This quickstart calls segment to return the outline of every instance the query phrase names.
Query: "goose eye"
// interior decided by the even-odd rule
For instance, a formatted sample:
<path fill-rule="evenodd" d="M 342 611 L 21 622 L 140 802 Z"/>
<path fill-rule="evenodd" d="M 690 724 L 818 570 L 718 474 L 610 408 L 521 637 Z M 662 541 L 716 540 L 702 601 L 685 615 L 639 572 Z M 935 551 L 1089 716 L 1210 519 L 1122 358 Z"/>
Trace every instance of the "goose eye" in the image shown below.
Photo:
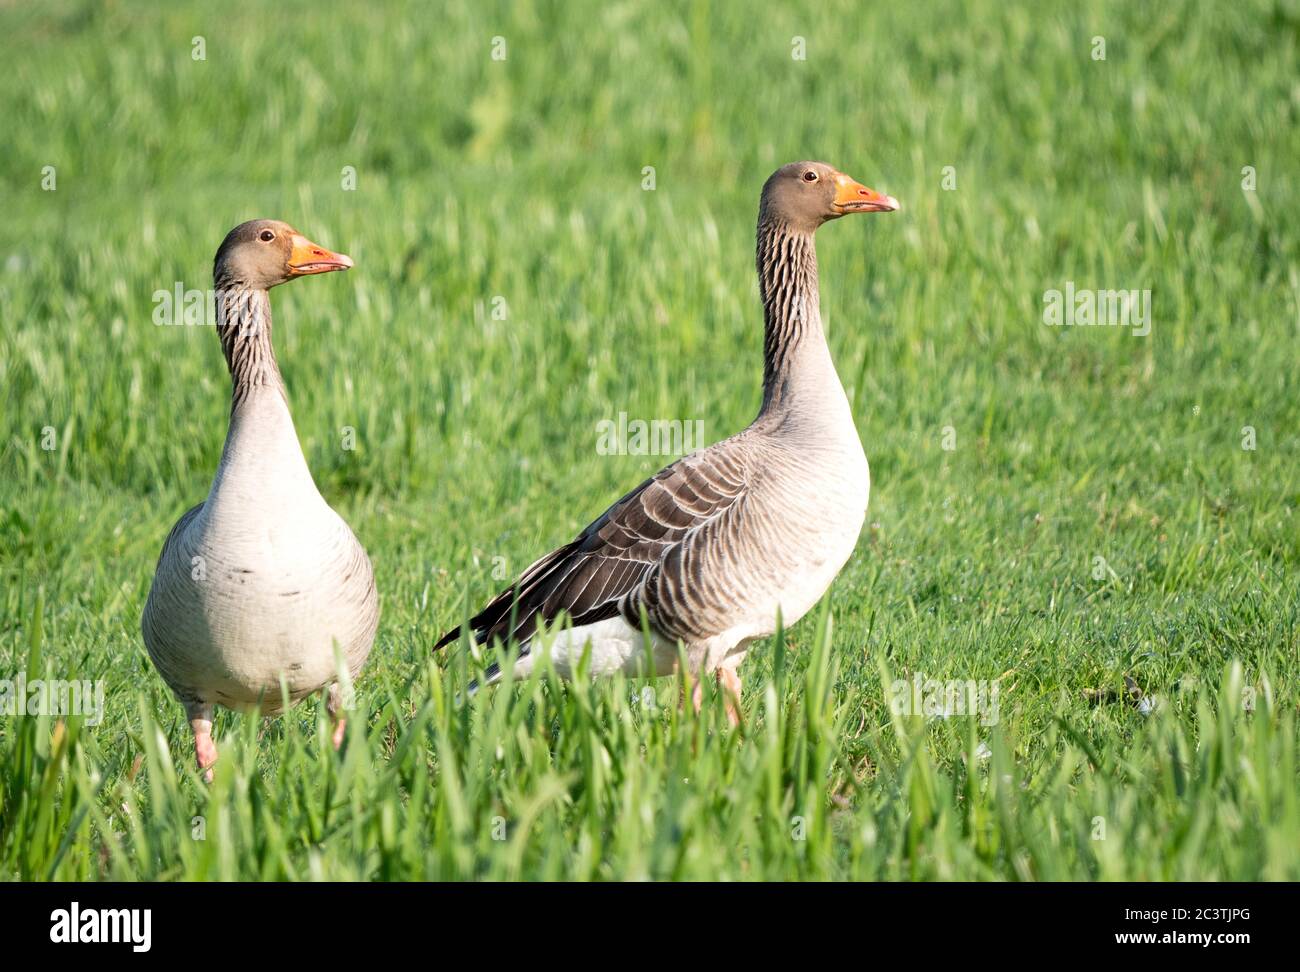
<path fill-rule="evenodd" d="M 803 177 L 804 181 L 811 183 L 817 181 L 818 177 L 815 171 L 809 170 L 804 173 Z"/>
<path fill-rule="evenodd" d="M 274 238 L 274 233 L 269 230 L 264 230 L 260 235 L 260 239 L 265 242 L 271 242 Z"/>

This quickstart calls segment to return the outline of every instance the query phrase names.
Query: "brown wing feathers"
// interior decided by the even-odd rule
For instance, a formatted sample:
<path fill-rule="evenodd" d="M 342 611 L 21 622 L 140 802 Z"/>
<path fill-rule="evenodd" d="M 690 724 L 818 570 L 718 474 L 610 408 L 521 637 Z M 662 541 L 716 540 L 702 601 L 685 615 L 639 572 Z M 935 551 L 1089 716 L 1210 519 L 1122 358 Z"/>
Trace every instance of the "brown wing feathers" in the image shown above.
<path fill-rule="evenodd" d="M 539 620 L 554 621 L 563 611 L 575 627 L 612 617 L 624 609 L 623 601 L 643 586 L 648 577 L 668 562 L 689 571 L 689 565 L 681 557 L 680 542 L 728 508 L 743 491 L 744 478 L 730 461 L 709 463 L 710 455 L 735 443 L 727 442 L 671 465 L 615 503 L 574 540 L 531 565 L 512 586 L 502 592 L 468 622 L 478 644 L 489 644 L 495 639 L 525 643 L 535 631 Z M 440 648 L 460 638 L 459 626 L 443 636 L 434 648 Z M 639 623 L 639 605 L 627 604 L 628 622 Z M 646 592 L 657 609 L 661 591 Z M 716 454 L 711 458 L 725 460 L 731 457 Z"/>
<path fill-rule="evenodd" d="M 618 558 L 618 544 L 611 545 L 601 534 L 618 508 L 629 502 L 653 481 L 647 480 L 588 527 L 573 541 L 544 556 L 527 569 L 517 582 L 502 592 L 469 621 L 469 626 L 479 644 L 489 644 L 493 639 L 525 641 L 534 633 L 539 618 L 548 621 L 554 620 L 561 610 L 566 611 L 575 625 L 611 617 L 618 612 L 618 600 L 632 588 L 648 563 L 638 564 Z M 458 639 L 462 629 L 458 627 L 443 636 L 435 646 L 435 650 Z"/>

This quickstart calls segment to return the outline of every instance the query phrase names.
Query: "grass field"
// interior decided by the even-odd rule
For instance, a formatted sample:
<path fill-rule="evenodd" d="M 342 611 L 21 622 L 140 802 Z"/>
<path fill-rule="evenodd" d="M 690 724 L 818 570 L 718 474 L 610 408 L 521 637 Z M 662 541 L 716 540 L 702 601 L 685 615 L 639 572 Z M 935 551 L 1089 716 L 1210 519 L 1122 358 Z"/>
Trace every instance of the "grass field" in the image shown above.
<path fill-rule="evenodd" d="M 0 876 L 9 879 L 1300 879 L 1300 768 L 1297 758 L 1300 448 L 1300 5 L 1296 1 L 935 5 L 821 2 L 755 15 L 747 4 L 595 2 L 211 5 L 1 2 L 0 176 L 0 676 L 103 680 L 104 720 L 0 715 Z M 667 459 L 598 451 L 598 423 L 619 417 L 700 421 L 710 442 L 745 426 L 758 408 L 763 328 L 751 253 L 759 187 L 779 163 L 818 157 L 902 201 L 900 214 L 839 221 L 818 234 L 828 338 L 873 469 L 868 530 L 821 609 L 749 655 L 743 730 L 729 730 L 716 697 L 700 716 L 680 711 L 674 681 L 561 684 L 546 678 L 457 700 L 473 672 L 464 654 L 430 655 L 436 636 Z M 326 745 L 323 706 L 311 700 L 276 722 L 222 712 L 217 779 L 209 789 L 193 773 L 187 724 L 146 656 L 137 625 L 159 547 L 175 518 L 207 493 L 227 426 L 229 381 L 211 328 L 155 326 L 155 291 L 209 287 L 213 251 L 230 226 L 256 216 L 278 217 L 357 260 L 356 270 L 275 290 L 276 343 L 301 441 L 320 489 L 370 550 L 384 611 L 343 756 Z M 1077 288 L 1151 290 L 1151 329 L 1044 326 L 1044 293 Z M 891 704 L 896 679 L 996 684 L 997 719 L 899 713 Z"/>

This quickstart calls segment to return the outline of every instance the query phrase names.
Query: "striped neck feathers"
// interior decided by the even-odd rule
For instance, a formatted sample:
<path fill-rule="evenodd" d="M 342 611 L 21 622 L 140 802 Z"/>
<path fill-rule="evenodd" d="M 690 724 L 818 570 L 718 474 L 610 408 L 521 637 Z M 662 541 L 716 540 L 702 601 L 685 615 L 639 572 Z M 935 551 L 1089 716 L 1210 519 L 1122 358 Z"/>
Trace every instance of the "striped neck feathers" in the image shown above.
<path fill-rule="evenodd" d="M 824 346 L 824 336 L 820 317 L 817 263 L 813 233 L 795 229 L 778 220 L 766 220 L 758 225 L 756 260 L 765 319 L 763 405 L 765 411 L 784 399 L 801 348 Z"/>
<path fill-rule="evenodd" d="M 272 346 L 272 317 L 268 292 L 232 279 L 217 279 L 216 284 L 217 331 L 232 379 L 232 413 L 259 385 L 274 388 L 287 400 L 286 392 Z"/>

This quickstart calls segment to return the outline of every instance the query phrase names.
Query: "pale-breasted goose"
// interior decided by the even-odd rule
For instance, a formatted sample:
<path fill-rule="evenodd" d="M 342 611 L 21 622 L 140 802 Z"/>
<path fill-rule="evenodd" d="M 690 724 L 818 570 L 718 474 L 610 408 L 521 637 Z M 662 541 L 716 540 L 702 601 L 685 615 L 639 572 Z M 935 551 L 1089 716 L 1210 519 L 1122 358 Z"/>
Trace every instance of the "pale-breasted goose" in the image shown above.
<path fill-rule="evenodd" d="M 206 500 L 183 514 L 165 541 L 141 621 L 144 642 L 160 674 L 185 707 L 194 734 L 197 762 L 209 781 L 217 753 L 211 734 L 214 704 L 275 714 L 282 710 L 282 678 L 292 703 L 326 687 L 336 747 L 342 743 L 343 726 L 336 645 L 352 678 L 361 672 L 377 628 L 378 604 L 370 560 L 345 522 L 327 505 L 314 484 L 294 428 L 272 343 L 269 289 L 297 277 L 351 268 L 352 260 L 314 244 L 284 222 L 255 219 L 231 230 L 217 252 L 214 267 L 218 334 L 233 382 L 231 418 L 221 460 Z"/>
<path fill-rule="evenodd" d="M 729 715 L 736 722 L 741 684 L 736 672 L 752 640 L 774 634 L 779 613 L 785 625 L 793 625 L 819 600 L 852 553 L 864 521 L 869 495 L 868 465 L 844 391 L 828 352 L 820 316 L 814 233 L 823 223 L 850 213 L 896 211 L 898 202 L 863 186 L 822 162 L 799 162 L 777 169 L 762 189 L 757 231 L 757 266 L 765 318 L 763 399 L 757 418 L 744 432 L 675 462 L 619 500 L 570 543 L 539 559 L 469 622 L 476 642 L 515 641 L 521 646 L 515 673 L 526 674 L 537 661 L 530 644 L 539 622 L 568 618 L 549 649 L 557 672 L 568 675 L 590 643 L 592 673 L 641 672 L 645 654 L 640 618 L 644 612 L 650 631 L 656 675 L 670 674 L 676 668 L 678 640 L 684 644 L 693 675 L 713 673 L 730 695 Z M 460 638 L 459 627 L 443 636 L 437 648 Z M 487 681 L 500 677 L 494 665 Z"/>

